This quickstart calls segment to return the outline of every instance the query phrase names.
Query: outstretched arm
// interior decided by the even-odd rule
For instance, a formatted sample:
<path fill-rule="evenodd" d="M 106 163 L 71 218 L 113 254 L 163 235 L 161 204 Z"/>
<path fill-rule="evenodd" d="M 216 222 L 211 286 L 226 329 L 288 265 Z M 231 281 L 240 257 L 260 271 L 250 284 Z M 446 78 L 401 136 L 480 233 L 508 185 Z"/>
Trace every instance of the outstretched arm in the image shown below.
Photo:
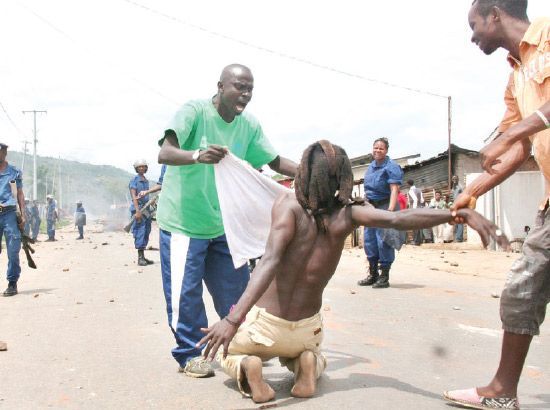
<path fill-rule="evenodd" d="M 484 172 L 465 188 L 463 192 L 455 199 L 452 209 L 459 209 L 465 207 L 474 208 L 476 199 L 505 180 L 511 175 L 529 158 L 531 151 L 531 144 L 528 138 L 514 143 L 505 153 L 498 158 L 498 162 L 492 166 L 493 173 Z M 498 141 L 501 137 L 494 141 Z"/>
<path fill-rule="evenodd" d="M 279 269 L 288 245 L 294 237 L 295 231 L 296 217 L 287 195 L 283 195 L 276 200 L 272 209 L 272 222 L 265 253 L 255 269 L 253 274 L 243 294 L 230 315 L 206 329 L 201 329 L 206 335 L 196 344 L 197 348 L 208 342 L 203 355 L 210 360 L 214 359 L 218 349 L 223 346 L 223 357 L 227 356 L 229 343 L 236 333 L 239 325 L 244 319 L 248 312 L 264 293 L 274 278 L 276 273 Z"/>
<path fill-rule="evenodd" d="M 472 228 L 478 232 L 482 240 L 484 246 L 487 246 L 491 237 L 502 247 L 507 249 L 509 245 L 507 238 L 498 229 L 498 227 L 473 210 L 467 209 L 463 209 L 451 212 L 447 210 L 441 210 L 425 208 L 410 209 L 398 212 L 390 212 L 382 210 L 369 206 L 352 206 L 352 220 L 354 224 L 371 227 L 390 228 L 401 230 L 416 230 L 431 227 L 448 222 L 457 217 L 460 218 Z"/>

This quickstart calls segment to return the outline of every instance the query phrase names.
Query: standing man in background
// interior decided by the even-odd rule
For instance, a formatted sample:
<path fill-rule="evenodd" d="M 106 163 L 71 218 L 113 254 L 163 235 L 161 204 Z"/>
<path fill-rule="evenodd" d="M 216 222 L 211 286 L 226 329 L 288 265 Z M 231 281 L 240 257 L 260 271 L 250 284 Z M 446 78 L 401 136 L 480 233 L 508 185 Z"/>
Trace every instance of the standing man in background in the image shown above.
<path fill-rule="evenodd" d="M 56 206 L 56 202 L 52 195 L 47 195 L 47 213 L 46 217 L 47 221 L 47 231 L 48 237 L 47 242 L 56 241 L 55 236 L 55 225 L 58 218 L 58 212 Z"/>
<path fill-rule="evenodd" d="M 213 298 L 216 311 L 220 318 L 227 315 L 231 306 L 237 302 L 249 281 L 249 270 L 247 264 L 235 269 L 226 239 L 215 182 L 213 164 L 217 163 L 229 152 L 250 163 L 253 168 L 258 169 L 267 164 L 278 173 L 289 176 L 295 176 L 297 164 L 278 155 L 264 134 L 259 122 L 244 110 L 252 98 L 254 79 L 250 69 L 242 64 L 233 64 L 224 68 L 217 84 L 217 93 L 212 98 L 187 102 L 178 112 L 160 142 L 159 163 L 170 165 L 165 174 L 157 212 L 157 219 L 160 229 L 160 247 L 163 287 L 167 305 L 168 321 L 178 345 L 171 351 L 182 372 L 191 377 L 208 377 L 214 374 L 211 364 L 201 357 L 201 348 L 194 345 L 202 339 L 201 328 L 206 328 L 208 323 L 202 295 L 203 280 Z"/>
<path fill-rule="evenodd" d="M 25 215 L 25 204 L 24 195 L 22 187 L 22 174 L 20 170 L 6 161 L 8 145 L 0 142 L 0 239 L 5 236 L 8 261 L 7 268 L 7 276 L 8 286 L 2 295 L 6 297 L 13 296 L 18 293 L 17 284 L 20 276 L 21 270 L 19 255 L 21 247 L 21 230 L 23 230 L 26 222 Z M 11 181 L 15 181 L 17 192 L 17 198 L 13 196 L 10 184 Z M 21 213 L 21 220 L 18 226 L 16 212 L 18 203 Z"/>
<path fill-rule="evenodd" d="M 24 232 L 26 236 L 31 237 L 31 230 L 32 216 L 30 207 L 30 203 L 29 199 L 25 198 L 24 203 L 25 201 L 25 211 L 24 209 L 25 215 L 25 219 Z"/>
<path fill-rule="evenodd" d="M 447 205 L 445 200 L 442 197 L 441 191 L 436 191 L 434 197 L 430 202 L 429 207 L 436 209 L 447 209 Z M 432 228 L 433 232 L 434 243 L 444 243 L 443 236 L 445 224 L 440 224 Z"/>
<path fill-rule="evenodd" d="M 535 224 L 523 244 L 522 255 L 511 267 L 500 301 L 500 314 L 504 332 L 499 367 L 487 386 L 444 392 L 444 398 L 452 403 L 480 409 L 519 409 L 517 390 L 521 375 L 533 336 L 539 334 L 550 298 L 550 18 L 540 18 L 530 22 L 526 14 L 527 0 L 475 0 L 472 5 L 467 19 L 473 32 L 471 40 L 488 56 L 501 47 L 509 52 L 507 59 L 512 68 L 504 99 L 507 109 L 499 128 L 501 134 L 481 151 L 484 173 L 467 186 L 454 202 L 454 208 L 475 207 L 476 199 L 509 177 L 529 158 L 532 149 L 546 183 L 546 191 L 538 211 Z"/>
<path fill-rule="evenodd" d="M 458 176 L 454 175 L 451 180 L 452 200 L 455 201 L 463 191 L 463 188 L 459 181 Z M 463 242 L 463 238 L 464 224 L 456 224 L 455 229 L 455 242 Z"/>
<path fill-rule="evenodd" d="M 36 200 L 32 200 L 32 205 L 30 209 L 31 221 L 31 232 L 33 241 L 37 241 L 38 234 L 40 229 L 41 220 L 40 216 L 40 212 Z"/>
<path fill-rule="evenodd" d="M 151 229 L 151 218 L 142 214 L 141 209 L 149 200 L 149 195 L 138 196 L 140 192 L 149 190 L 149 182 L 145 176 L 148 169 L 148 164 L 143 158 L 134 162 L 134 168 L 137 174 L 132 179 L 129 184 L 129 189 L 132 202 L 130 208 L 131 217 L 135 217 L 132 227 L 132 233 L 134 237 L 134 243 L 138 253 L 138 260 L 137 262 L 139 266 L 146 266 L 155 262 L 145 258 L 144 251 L 147 246 Z"/>
<path fill-rule="evenodd" d="M 422 191 L 414 185 L 414 181 L 410 178 L 407 182 L 409 189 L 408 194 L 409 204 L 409 208 L 415 209 L 423 207 L 425 203 Z M 423 237 L 422 230 L 413 230 L 413 241 L 415 245 L 420 246 L 423 242 Z"/>
<path fill-rule="evenodd" d="M 76 202 L 75 219 L 75 226 L 77 226 L 79 234 L 79 237 L 77 237 L 77 240 L 81 240 L 85 238 L 83 238 L 83 233 L 84 227 L 86 224 L 86 215 L 85 210 L 83 207 L 82 202 L 83 201 L 79 200 Z"/>

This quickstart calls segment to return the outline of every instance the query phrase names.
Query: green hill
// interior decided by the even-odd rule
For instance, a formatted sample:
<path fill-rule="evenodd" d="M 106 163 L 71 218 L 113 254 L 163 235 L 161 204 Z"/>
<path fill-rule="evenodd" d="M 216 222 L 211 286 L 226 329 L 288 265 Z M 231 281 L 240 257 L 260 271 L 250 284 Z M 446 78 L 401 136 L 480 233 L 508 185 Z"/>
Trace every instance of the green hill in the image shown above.
<path fill-rule="evenodd" d="M 129 199 L 128 184 L 133 175 L 121 169 L 107 165 L 96 165 L 48 157 L 37 156 L 37 200 L 41 203 L 45 203 L 47 194 L 53 194 L 60 208 L 70 215 L 74 212 L 75 202 L 81 199 L 88 214 L 96 216 L 106 215 L 112 204 L 127 204 Z M 33 160 L 32 155 L 26 155 L 23 173 L 23 182 L 26 198 L 32 199 L 33 168 Z M 7 159 L 9 163 L 21 169 L 23 156 L 21 152 L 9 151 Z"/>

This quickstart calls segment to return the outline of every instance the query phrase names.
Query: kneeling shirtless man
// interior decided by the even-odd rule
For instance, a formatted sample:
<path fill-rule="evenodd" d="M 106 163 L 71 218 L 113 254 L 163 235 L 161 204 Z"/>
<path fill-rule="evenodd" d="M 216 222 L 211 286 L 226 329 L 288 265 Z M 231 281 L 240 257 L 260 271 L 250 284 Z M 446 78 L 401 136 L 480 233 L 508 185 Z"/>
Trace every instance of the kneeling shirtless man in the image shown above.
<path fill-rule="evenodd" d="M 207 334 L 196 346 L 209 342 L 203 355 L 213 361 L 219 347 L 223 345 L 223 355 L 220 359 L 223 370 L 237 381 L 241 392 L 258 403 L 269 401 L 275 397 L 274 391 L 262 378 L 262 362 L 276 357 L 296 375 L 291 394 L 296 397 L 312 397 L 315 392 L 317 379 L 326 367 L 326 361 L 320 350 L 323 334 L 322 318 L 320 313 L 323 292 L 339 262 L 346 237 L 358 226 L 414 230 L 435 226 L 459 218 L 479 232 L 485 246 L 491 236 L 502 246 L 507 247 L 508 243 L 504 236 L 495 234 L 497 227 L 471 209 L 459 209 L 454 216 L 450 211 L 424 208 L 390 212 L 352 201 L 353 176 L 349 159 L 342 148 L 323 140 L 309 146 L 304 153 L 295 181 L 295 193 L 284 194 L 277 199 L 272 209 L 272 223 L 265 253 L 256 268 L 243 295 L 228 316 L 202 332 Z"/>

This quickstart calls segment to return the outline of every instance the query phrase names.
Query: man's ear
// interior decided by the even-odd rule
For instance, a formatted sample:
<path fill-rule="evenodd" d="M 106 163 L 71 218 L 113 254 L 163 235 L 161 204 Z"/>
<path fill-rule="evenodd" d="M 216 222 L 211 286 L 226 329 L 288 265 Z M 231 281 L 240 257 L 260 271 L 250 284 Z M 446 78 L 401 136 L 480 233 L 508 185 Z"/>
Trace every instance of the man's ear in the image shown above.
<path fill-rule="evenodd" d="M 217 84 L 218 90 L 218 92 L 223 92 L 223 83 L 220 81 L 219 80 Z"/>
<path fill-rule="evenodd" d="M 501 20 L 501 16 L 502 10 L 497 6 L 493 6 L 490 13 L 489 14 L 493 19 L 493 21 L 498 22 L 502 21 Z"/>

